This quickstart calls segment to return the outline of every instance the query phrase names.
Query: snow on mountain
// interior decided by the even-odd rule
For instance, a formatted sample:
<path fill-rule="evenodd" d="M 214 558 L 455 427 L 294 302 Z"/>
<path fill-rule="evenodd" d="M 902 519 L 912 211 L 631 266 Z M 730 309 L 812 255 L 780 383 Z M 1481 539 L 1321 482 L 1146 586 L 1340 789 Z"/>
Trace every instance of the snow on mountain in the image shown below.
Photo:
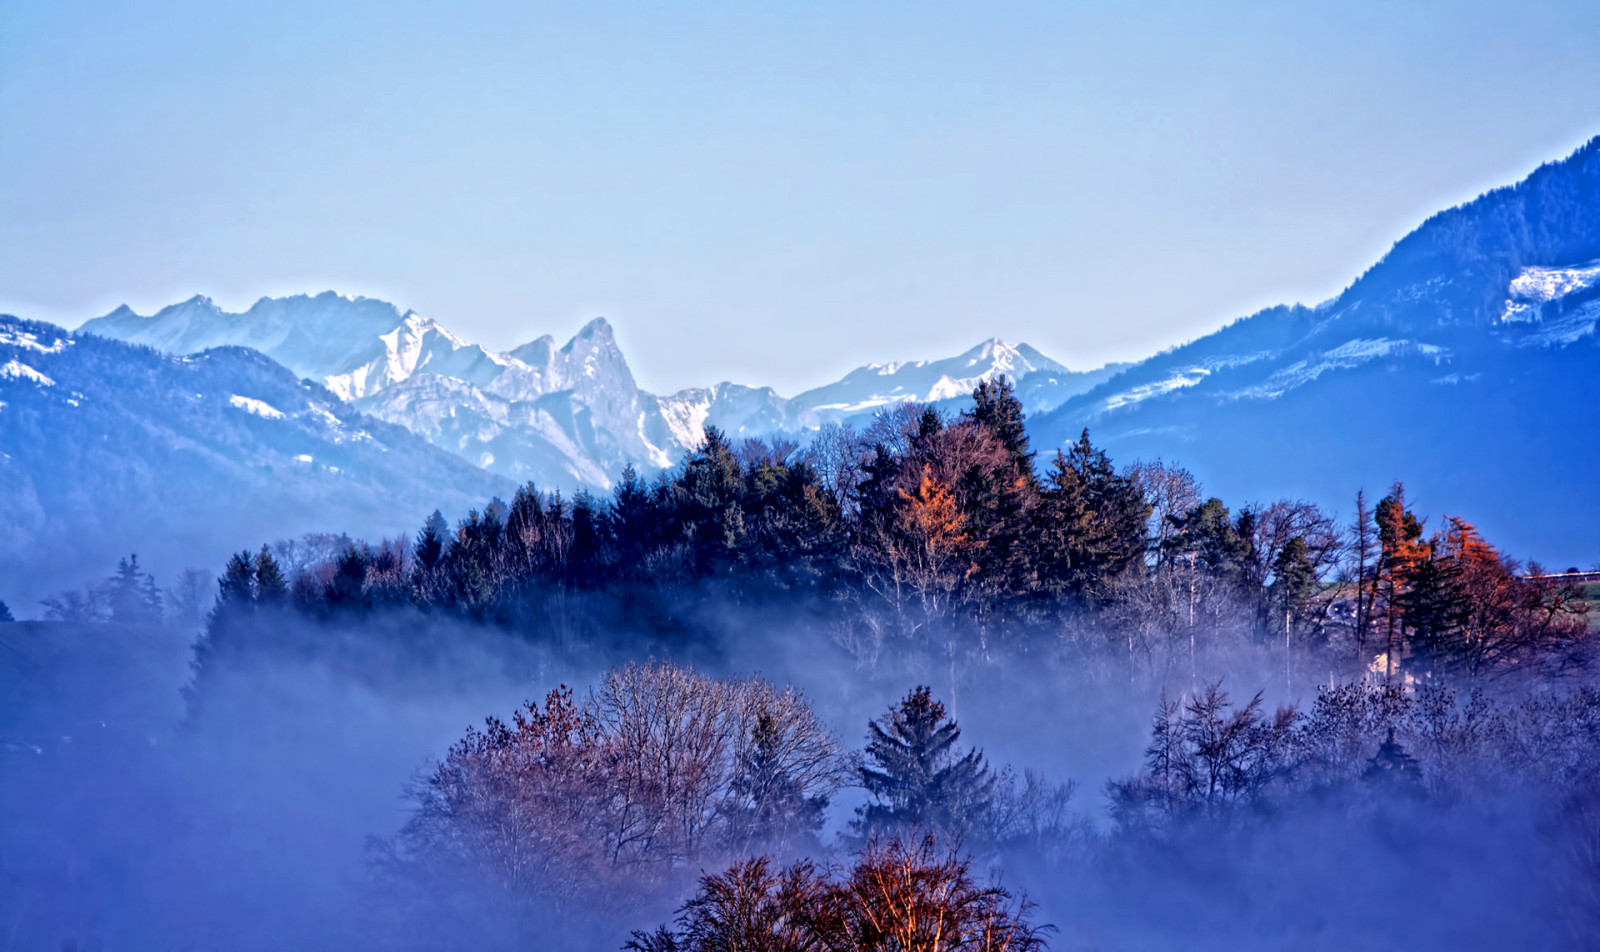
<path fill-rule="evenodd" d="M 786 399 L 771 390 L 726 382 L 659 397 L 640 390 L 607 322 L 595 318 L 562 347 L 547 334 L 504 353 L 492 353 L 451 333 L 432 320 L 381 301 L 326 293 L 277 299 L 263 298 L 242 314 L 227 313 L 200 296 L 145 317 L 125 307 L 85 323 L 79 330 L 185 355 L 224 345 L 253 347 L 302 376 L 317 380 L 361 411 L 405 427 L 495 473 L 552 486 L 582 484 L 604 488 L 627 463 L 648 471 L 670 467 L 713 425 L 738 438 L 810 430 L 828 422 L 863 421 L 883 407 L 909 400 L 935 403 L 964 401 L 979 382 L 1009 375 L 1030 411 L 1047 410 L 1105 378 L 1112 370 L 1076 374 L 1030 347 L 991 340 L 950 359 L 868 365 L 835 383 Z"/>
<path fill-rule="evenodd" d="M 852 415 L 872 411 L 897 402 L 914 401 L 932 403 L 968 396 L 981 382 L 991 380 L 1003 374 L 1017 381 L 1037 371 L 1058 375 L 1070 374 L 1067 368 L 1045 357 L 1026 345 L 1014 347 L 997 339 L 990 339 L 962 354 L 942 360 L 870 364 L 852 371 L 839 381 L 801 393 L 792 402 L 810 411 L 835 416 Z"/>
<path fill-rule="evenodd" d="M 1500 319 L 1503 324 L 1524 326 L 1514 329 L 1521 332 L 1513 341 L 1521 346 L 1546 346 L 1570 344 L 1595 333 L 1600 317 L 1600 259 L 1569 267 L 1526 267 L 1511 281 Z"/>
<path fill-rule="evenodd" d="M 104 568 L 132 551 L 165 578 L 192 564 L 215 565 L 242 546 L 314 530 L 341 529 L 376 539 L 414 530 L 436 506 L 456 517 L 515 487 L 400 427 L 364 415 L 322 386 L 305 380 L 254 350 L 225 346 L 184 358 L 0 315 L 0 534 L 9 542 L 0 553 L 0 599 L 31 599 L 81 581 L 85 566 Z"/>
<path fill-rule="evenodd" d="M 1521 182 L 1430 217 L 1338 296 L 1320 305 L 1273 307 L 1138 363 L 1028 422 L 1042 452 L 1076 438 L 1085 427 L 1120 460 L 1163 458 L 1182 463 L 1223 498 L 1248 500 L 1287 495 L 1307 498 L 1344 511 L 1359 487 L 1375 497 L 1400 477 L 1429 511 L 1471 517 L 1517 552 L 1587 564 L 1599 555 L 1590 529 L 1600 515 L 1592 474 L 1600 470 L 1600 450 L 1581 436 L 1580 413 L 1600 400 L 1600 137 L 1564 160 L 1545 165 Z M 1529 502 L 1532 486 L 1549 505 Z"/>

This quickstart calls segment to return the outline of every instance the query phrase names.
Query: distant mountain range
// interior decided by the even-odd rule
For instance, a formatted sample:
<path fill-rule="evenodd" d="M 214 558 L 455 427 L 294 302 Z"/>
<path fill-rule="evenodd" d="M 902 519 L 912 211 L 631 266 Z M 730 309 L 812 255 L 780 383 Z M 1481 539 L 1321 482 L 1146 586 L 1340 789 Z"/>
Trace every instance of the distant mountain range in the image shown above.
<path fill-rule="evenodd" d="M 1017 383 L 1030 412 L 1043 412 L 1111 377 L 1116 367 L 1076 373 L 1027 346 L 989 340 L 951 359 L 862 366 L 836 382 L 785 399 L 771 389 L 725 382 L 660 397 L 640 390 L 606 320 L 593 320 L 561 348 L 547 335 L 503 353 L 492 353 L 449 332 L 432 320 L 382 301 L 325 294 L 261 300 L 243 313 L 229 313 L 200 296 L 143 317 L 125 306 L 79 327 L 79 332 L 150 346 L 173 354 L 190 354 L 221 346 L 249 347 L 322 384 L 361 411 L 405 427 L 495 473 L 552 487 L 580 484 L 605 489 L 628 462 L 648 471 L 672 467 L 711 424 L 737 437 L 812 430 L 826 423 L 867 419 L 887 405 L 903 401 L 938 402 L 964 400 L 979 382 L 1005 374 Z"/>
<path fill-rule="evenodd" d="M 31 600 L 50 589 L 75 585 L 114 566 L 117 556 L 136 552 L 166 580 L 186 565 L 218 566 L 229 550 L 315 530 L 349 531 L 377 538 L 413 530 L 436 506 L 457 514 L 515 488 L 510 483 L 426 442 L 406 429 L 362 414 L 319 384 L 307 382 L 257 351 L 228 346 L 185 358 L 89 335 L 73 335 L 53 325 L 0 316 L 0 547 L 0 598 L 31 614 Z"/>
<path fill-rule="evenodd" d="M 1296 495 L 1348 512 L 1357 487 L 1376 497 L 1399 477 L 1425 513 L 1465 515 L 1513 552 L 1585 567 L 1600 557 L 1600 448 L 1593 419 L 1600 395 L 1600 138 L 1517 184 L 1431 217 L 1336 298 L 1317 306 L 1276 306 L 1136 364 L 1075 372 L 1028 347 L 990 340 L 946 360 L 867 365 L 832 383 L 786 398 L 767 388 L 728 383 L 656 396 L 639 389 L 606 321 L 597 318 L 561 347 L 549 335 L 497 354 L 386 302 L 333 294 L 264 299 L 237 315 L 200 296 L 144 317 L 123 306 L 77 331 L 0 318 L 0 527 L 19 530 L 25 552 L 63 544 L 87 519 L 131 551 L 140 532 L 167 529 L 218 545 L 198 512 L 236 510 L 251 526 L 229 524 L 230 540 L 281 536 L 314 525 L 372 533 L 408 527 L 435 505 L 454 513 L 527 479 L 547 488 L 607 487 L 627 462 L 648 471 L 672 466 L 710 424 L 738 437 L 803 432 L 831 422 L 863 422 L 897 401 L 931 402 L 954 410 L 980 381 L 1005 374 L 1015 381 L 1042 457 L 1086 428 L 1120 460 L 1161 457 L 1185 465 L 1231 504 Z M 147 511 L 143 522 L 118 508 Z"/>

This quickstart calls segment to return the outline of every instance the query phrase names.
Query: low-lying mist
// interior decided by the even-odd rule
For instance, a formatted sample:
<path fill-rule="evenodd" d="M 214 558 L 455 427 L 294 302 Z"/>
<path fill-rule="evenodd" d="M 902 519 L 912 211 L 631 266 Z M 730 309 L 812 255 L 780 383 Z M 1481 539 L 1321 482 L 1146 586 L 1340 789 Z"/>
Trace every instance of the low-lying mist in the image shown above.
<path fill-rule="evenodd" d="M 297 639 L 342 639 L 339 662 L 318 654 L 257 658 L 215 674 L 200 717 L 183 700 L 191 679 L 188 638 L 167 629 L 28 623 L 0 627 L 7 696 L 0 810 L 0 949 L 618 948 L 632 930 L 667 922 L 703 868 L 683 869 L 656 894 L 631 896 L 552 922 L 491 889 L 466 906 L 399 896 L 372 863 L 372 841 L 395 837 L 413 806 L 405 795 L 467 730 L 566 683 L 581 697 L 600 682 L 606 661 L 565 662 L 498 630 L 453 622 L 406 623 L 404 636 L 373 620 L 341 629 L 283 617 L 274 624 L 307 626 Z M 728 608 L 724 631 L 763 630 L 761 641 L 726 639 L 720 656 L 697 659 L 706 677 L 760 676 L 801 689 L 843 750 L 862 748 L 868 719 L 880 718 L 920 679 L 949 702 L 965 746 L 981 747 L 990 762 L 1077 784 L 1060 841 L 976 846 L 981 868 L 1038 903 L 1037 919 L 1055 924 L 1054 949 L 1582 947 L 1594 937 L 1597 807 L 1577 794 L 1529 789 L 1516 774 L 1527 764 L 1484 765 L 1466 746 L 1489 741 L 1454 737 L 1469 779 L 1388 789 L 1378 782 L 1312 783 L 1251 802 L 1241 795 L 1225 814 L 1168 815 L 1158 827 L 1114 822 L 1105 784 L 1140 772 L 1163 690 L 1174 701 L 1197 696 L 1195 684 L 1106 678 L 1053 665 L 994 662 L 949 681 L 947 671 L 864 667 L 821 633 Z M 821 860 L 850 854 L 852 807 L 869 799 L 859 788 L 835 795 L 815 850 Z M 1590 753 L 1600 707 L 1579 708 L 1591 722 L 1570 723 L 1569 751 Z M 1271 678 L 1236 672 L 1223 683 L 1237 709 Z M 1421 767 L 1421 777 L 1447 768 L 1442 753 Z M 1500 702 L 1457 696 L 1451 710 Z M 1564 769 L 1575 779 L 1591 767 L 1576 756 Z"/>

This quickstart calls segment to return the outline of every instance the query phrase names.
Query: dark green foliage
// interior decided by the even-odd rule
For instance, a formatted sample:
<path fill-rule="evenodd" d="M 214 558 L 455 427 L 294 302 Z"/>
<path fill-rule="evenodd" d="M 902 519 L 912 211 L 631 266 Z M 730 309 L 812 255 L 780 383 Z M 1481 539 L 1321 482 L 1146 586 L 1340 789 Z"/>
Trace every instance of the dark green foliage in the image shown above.
<path fill-rule="evenodd" d="M 1586 605 L 1573 596 L 1508 585 L 1506 569 L 1477 558 L 1474 630 L 1498 632 L 1492 649 L 1466 656 L 1448 566 L 1422 567 L 1421 522 L 1405 508 L 1399 486 L 1378 506 L 1369 544 L 1351 559 L 1356 592 L 1338 587 L 1344 544 L 1332 519 L 1307 504 L 1285 500 L 1232 512 L 1219 498 L 1201 503 L 1194 483 L 1143 466 L 1121 471 L 1085 431 L 1038 477 L 1018 401 L 1005 379 L 978 386 L 971 411 L 949 420 L 935 408 L 903 405 L 884 413 L 862 437 L 835 432 L 806 452 L 783 440 L 734 442 L 714 427 L 676 469 L 648 481 L 627 467 L 607 498 L 541 492 L 531 483 L 450 525 L 435 511 L 409 544 L 339 541 L 312 560 L 291 556 L 292 584 L 267 552 L 237 557 L 221 580 L 217 614 L 286 602 L 314 618 L 408 609 L 487 622 L 568 651 L 607 653 L 624 642 L 666 652 L 718 650 L 737 633 L 714 606 L 758 607 L 788 621 L 827 631 L 869 665 L 891 652 L 951 671 L 992 660 L 995 652 L 1115 651 L 1119 663 L 1165 673 L 1198 667 L 1243 640 L 1272 642 L 1288 654 L 1321 653 L 1312 667 L 1286 657 L 1281 668 L 1292 688 L 1295 671 L 1363 669 L 1385 650 L 1392 670 L 1414 655 L 1426 671 L 1434 639 L 1451 645 L 1453 671 L 1526 670 L 1529 652 L 1580 644 Z M 55 618 L 99 611 L 95 590 L 47 605 Z M 1354 624 L 1339 610 L 1353 596 Z"/>
<path fill-rule="evenodd" d="M 992 433 L 1014 460 L 1017 473 L 1036 483 L 1033 466 L 1034 454 L 1025 428 L 1023 408 L 1006 376 L 1002 375 L 992 381 L 982 381 L 973 393 L 974 407 L 966 415 Z"/>
<path fill-rule="evenodd" d="M 254 588 L 256 603 L 262 606 L 275 607 L 285 605 L 288 597 L 288 585 L 280 567 L 264 545 L 256 558 L 254 569 Z"/>
<path fill-rule="evenodd" d="M 994 780 L 980 751 L 957 748 L 961 732 L 958 725 L 947 717 L 943 704 L 933 699 L 930 688 L 920 685 L 909 694 L 882 719 L 869 722 L 866 762 L 859 768 L 861 784 L 876 801 L 862 808 L 856 825 L 860 833 L 913 829 L 965 833 L 981 820 L 989 807 Z"/>
<path fill-rule="evenodd" d="M 1032 535 L 1036 548 L 1035 561 L 1043 587 L 1052 594 L 1087 600 L 1107 597 L 1116 581 L 1143 563 L 1146 546 L 1146 524 L 1151 508 L 1135 484 L 1115 469 L 1104 451 L 1091 445 L 1087 429 L 1066 453 L 1058 452 L 1043 486 Z"/>
<path fill-rule="evenodd" d="M 1317 572 L 1310 559 L 1305 539 L 1298 536 L 1293 538 L 1281 550 L 1272 567 L 1274 580 L 1272 586 L 1275 604 L 1283 613 L 1288 627 L 1292 628 L 1295 619 L 1302 618 L 1311 608 L 1317 589 Z"/>

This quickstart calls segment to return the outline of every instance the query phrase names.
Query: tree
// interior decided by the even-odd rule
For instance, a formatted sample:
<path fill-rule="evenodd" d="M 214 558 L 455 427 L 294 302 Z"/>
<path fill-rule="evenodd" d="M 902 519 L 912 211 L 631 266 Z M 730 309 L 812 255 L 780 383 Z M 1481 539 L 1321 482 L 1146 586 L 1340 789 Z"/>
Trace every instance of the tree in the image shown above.
<path fill-rule="evenodd" d="M 1367 505 L 1364 491 L 1358 490 L 1356 498 L 1356 513 L 1350 549 L 1356 560 L 1356 603 L 1354 619 L 1354 644 L 1358 665 L 1364 670 L 1368 663 L 1365 647 L 1366 639 L 1371 623 L 1371 607 L 1375 597 L 1369 569 L 1376 564 L 1376 536 L 1371 510 Z"/>
<path fill-rule="evenodd" d="M 1241 810 L 1261 808 L 1268 793 L 1293 770 L 1299 760 L 1295 732 L 1297 715 L 1293 707 L 1280 707 L 1273 716 L 1265 714 L 1260 693 L 1243 706 L 1235 707 L 1218 681 L 1180 702 L 1163 695 L 1152 724 L 1151 741 L 1146 750 L 1144 771 L 1132 779 L 1108 784 L 1112 816 L 1124 831 L 1163 835 L 1199 818 L 1228 824 Z"/>
<path fill-rule="evenodd" d="M 688 456 L 677 485 L 678 522 L 683 535 L 689 543 L 695 567 L 704 576 L 726 571 L 738 557 L 745 536 L 744 511 L 741 504 L 745 489 L 743 469 L 724 434 L 715 426 L 706 426 L 702 443 Z"/>
<path fill-rule="evenodd" d="M 980 382 L 971 395 L 975 406 L 964 414 L 991 433 L 1007 451 L 1015 468 L 1015 473 L 1036 485 L 1033 462 L 1034 456 L 1024 424 L 1024 412 L 1011 384 L 1004 374 L 994 379 Z"/>
<path fill-rule="evenodd" d="M 1157 458 L 1154 462 L 1136 462 L 1128 467 L 1127 476 L 1138 488 L 1151 510 L 1147 530 L 1151 555 L 1159 568 L 1174 554 L 1175 548 L 1168 543 L 1176 532 L 1181 519 L 1202 503 L 1199 484 L 1191 472 Z"/>
<path fill-rule="evenodd" d="M 255 600 L 259 607 L 280 607 L 286 604 L 288 597 L 288 584 L 278 563 L 271 554 L 267 546 L 263 546 L 255 560 L 253 576 Z"/>
<path fill-rule="evenodd" d="M 0 623 L 10 623 L 16 621 L 10 610 L 4 601 L 0 601 Z"/>
<path fill-rule="evenodd" d="M 468 733 L 412 792 L 413 813 L 400 835 L 379 853 L 383 865 L 431 890 L 473 889 L 486 884 L 505 890 L 517 904 L 554 910 L 569 918 L 600 903 L 637 903 L 640 890 L 658 886 L 681 870 L 729 849 L 791 849 L 820 827 L 822 807 L 840 784 L 843 765 L 833 740 L 799 692 L 757 680 L 717 680 L 671 664 L 635 664 L 609 672 L 594 692 L 580 700 L 564 687 L 548 694 L 542 707 L 529 702 L 507 723 L 495 718 Z"/>
<path fill-rule="evenodd" d="M 1065 453 L 1059 451 L 1046 477 L 1034 518 L 1034 563 L 1042 589 L 1051 595 L 1070 597 L 1091 603 L 1109 596 L 1113 583 L 1143 563 L 1146 546 L 1146 524 L 1151 509 L 1136 483 L 1117 473 L 1105 451 L 1093 446 L 1086 428 L 1077 442 Z"/>
<path fill-rule="evenodd" d="M 106 621 L 105 601 L 103 592 L 91 587 L 86 587 L 82 590 L 69 590 L 40 601 L 45 610 L 45 618 L 49 620 L 79 623 Z"/>
<path fill-rule="evenodd" d="M 866 834 L 915 828 L 961 834 L 972 828 L 989 806 L 994 780 L 981 753 L 975 749 L 963 751 L 956 746 L 961 734 L 958 724 L 947 717 L 944 705 L 932 698 L 930 687 L 918 686 L 880 720 L 869 721 L 866 762 L 858 768 L 862 785 L 876 801 L 858 809 L 857 830 Z"/>
<path fill-rule="evenodd" d="M 1374 518 L 1377 529 L 1378 557 L 1374 572 L 1375 613 L 1382 618 L 1385 637 L 1385 678 L 1394 681 L 1400 670 L 1400 654 L 1404 647 L 1405 624 L 1404 615 L 1407 596 L 1417 567 L 1427 558 L 1427 546 L 1422 540 L 1423 524 L 1406 506 L 1403 484 L 1396 482 L 1388 494 L 1375 506 Z"/>
<path fill-rule="evenodd" d="M 625 948 L 643 952 L 999 952 L 1043 952 L 1051 926 L 1032 923 L 1033 905 L 997 885 L 981 885 L 974 880 L 970 861 L 953 852 L 939 850 L 931 836 L 908 843 L 898 838 L 869 843 L 848 869 L 824 872 L 803 861 L 778 872 L 766 856 L 739 862 L 722 873 L 702 876 L 698 893 L 681 907 L 675 929 L 664 927 L 651 934 L 636 932 Z"/>
<path fill-rule="evenodd" d="M 428 518 L 417 538 L 413 552 L 414 562 L 424 574 L 432 574 L 439 566 L 444 556 L 449 534 L 448 525 L 441 512 L 436 509 Z"/>
<path fill-rule="evenodd" d="M 1286 685 L 1291 695 L 1293 682 L 1292 641 L 1296 621 L 1304 618 L 1316 592 L 1317 572 L 1310 559 L 1304 536 L 1294 536 L 1279 552 L 1273 564 L 1273 600 L 1282 611 L 1285 653 Z"/>
<path fill-rule="evenodd" d="M 119 560 L 117 572 L 108 580 L 106 588 L 108 606 L 112 621 L 125 624 L 150 624 L 160 622 L 162 614 L 161 598 L 153 579 L 141 570 L 136 554 Z"/>

